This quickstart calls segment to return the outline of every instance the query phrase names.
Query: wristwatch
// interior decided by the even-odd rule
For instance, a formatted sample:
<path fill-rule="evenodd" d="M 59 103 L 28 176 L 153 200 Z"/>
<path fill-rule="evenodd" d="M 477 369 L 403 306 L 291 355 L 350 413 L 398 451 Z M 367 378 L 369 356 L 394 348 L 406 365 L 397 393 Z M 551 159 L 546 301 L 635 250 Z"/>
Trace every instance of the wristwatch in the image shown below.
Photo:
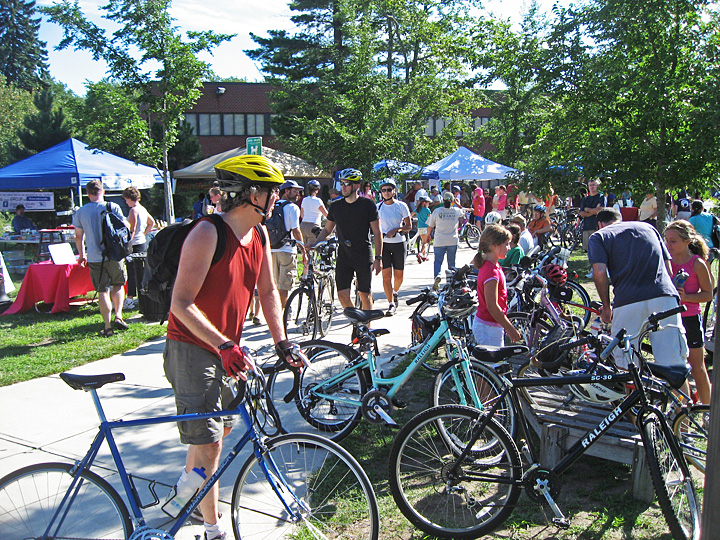
<path fill-rule="evenodd" d="M 382 260 L 382 255 L 376 255 L 375 258 L 375 260 Z"/>
<path fill-rule="evenodd" d="M 218 346 L 218 350 L 222 351 L 225 350 L 233 348 L 235 344 L 234 343 L 233 341 L 227 341 L 222 344 Z"/>

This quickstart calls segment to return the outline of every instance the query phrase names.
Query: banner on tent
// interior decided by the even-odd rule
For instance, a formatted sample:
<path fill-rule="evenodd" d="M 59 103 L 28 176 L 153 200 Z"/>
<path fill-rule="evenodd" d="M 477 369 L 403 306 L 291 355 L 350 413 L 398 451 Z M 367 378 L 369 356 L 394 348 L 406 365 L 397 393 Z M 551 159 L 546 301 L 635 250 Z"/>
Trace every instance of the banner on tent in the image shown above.
<path fill-rule="evenodd" d="M 156 182 L 156 177 L 149 175 L 134 175 L 130 176 L 112 175 L 105 175 L 100 177 L 101 180 L 104 186 L 107 191 L 121 191 L 128 187 L 134 186 L 139 189 L 148 189 L 154 186 Z"/>
<path fill-rule="evenodd" d="M 12 191 L 10 192 L 0 192 L 0 211 L 7 212 L 15 212 L 16 207 L 21 204 L 24 206 L 27 211 L 53 211 L 55 206 L 53 192 L 20 192 Z"/>

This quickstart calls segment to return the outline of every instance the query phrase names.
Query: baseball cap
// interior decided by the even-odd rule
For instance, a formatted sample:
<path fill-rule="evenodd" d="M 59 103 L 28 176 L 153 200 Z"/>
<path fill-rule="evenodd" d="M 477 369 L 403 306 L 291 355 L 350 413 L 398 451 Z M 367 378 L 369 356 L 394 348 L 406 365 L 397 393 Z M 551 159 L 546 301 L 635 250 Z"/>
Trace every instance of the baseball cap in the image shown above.
<path fill-rule="evenodd" d="M 454 200 L 453 194 L 449 192 L 445 192 L 443 195 L 443 200 L 450 201 Z"/>
<path fill-rule="evenodd" d="M 304 191 L 304 187 L 296 182 L 295 180 L 287 180 L 278 188 L 281 190 L 292 188 L 296 188 Z"/>

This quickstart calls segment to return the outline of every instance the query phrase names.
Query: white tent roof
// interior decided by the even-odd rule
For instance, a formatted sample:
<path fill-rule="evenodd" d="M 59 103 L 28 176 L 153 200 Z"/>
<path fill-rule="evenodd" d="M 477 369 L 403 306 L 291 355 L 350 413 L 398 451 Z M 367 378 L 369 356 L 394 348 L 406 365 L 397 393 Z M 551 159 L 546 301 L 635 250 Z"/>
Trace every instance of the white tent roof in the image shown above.
<path fill-rule="evenodd" d="M 424 168 L 422 172 L 422 178 L 433 180 L 486 180 L 503 179 L 516 169 L 499 164 L 474 153 L 465 147 L 460 147 L 456 152 Z"/>
<path fill-rule="evenodd" d="M 325 172 L 299 157 L 264 146 L 261 153 L 276 164 L 287 178 L 331 178 L 330 174 Z M 177 179 L 215 179 L 214 166 L 221 162 L 232 157 L 248 154 L 246 148 L 236 148 L 207 158 L 192 165 L 174 172 L 173 177 Z"/>

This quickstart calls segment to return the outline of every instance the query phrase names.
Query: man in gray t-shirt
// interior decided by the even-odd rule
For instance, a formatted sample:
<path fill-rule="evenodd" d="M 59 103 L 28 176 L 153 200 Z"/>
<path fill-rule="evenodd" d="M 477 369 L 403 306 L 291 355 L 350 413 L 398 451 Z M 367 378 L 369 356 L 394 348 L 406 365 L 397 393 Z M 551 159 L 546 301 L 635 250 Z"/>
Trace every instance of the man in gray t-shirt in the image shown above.
<path fill-rule="evenodd" d="M 98 293 L 98 303 L 104 323 L 104 327 L 100 335 L 107 338 L 113 334 L 110 317 L 114 310 L 114 321 L 117 327 L 124 329 L 129 328 L 122 316 L 122 312 L 124 297 L 124 287 L 127 277 L 124 261 L 104 260 L 102 252 L 102 212 L 106 210 L 108 204 L 104 199 L 105 190 L 100 180 L 93 180 L 86 185 L 86 192 L 90 200 L 73 215 L 73 223 L 76 235 L 76 246 L 79 254 L 78 263 L 82 266 L 89 265 L 91 277 L 95 289 Z M 109 210 L 128 225 L 119 206 L 111 201 Z"/>
<path fill-rule="evenodd" d="M 589 237 L 588 258 L 592 266 L 594 282 L 602 303 L 601 320 L 606 323 L 612 322 L 613 336 L 623 327 L 630 336 L 637 332 L 650 314 L 671 309 L 679 305 L 679 295 L 671 280 L 669 261 L 671 257 L 656 229 L 647 223 L 639 222 L 622 222 L 619 210 L 604 207 L 597 215 L 599 230 Z M 666 365 L 684 365 L 688 353 L 684 329 L 679 315 L 663 320 L 663 330 L 651 333 L 650 338 L 656 363 Z M 614 298 L 610 303 L 610 282 L 613 286 Z"/>

